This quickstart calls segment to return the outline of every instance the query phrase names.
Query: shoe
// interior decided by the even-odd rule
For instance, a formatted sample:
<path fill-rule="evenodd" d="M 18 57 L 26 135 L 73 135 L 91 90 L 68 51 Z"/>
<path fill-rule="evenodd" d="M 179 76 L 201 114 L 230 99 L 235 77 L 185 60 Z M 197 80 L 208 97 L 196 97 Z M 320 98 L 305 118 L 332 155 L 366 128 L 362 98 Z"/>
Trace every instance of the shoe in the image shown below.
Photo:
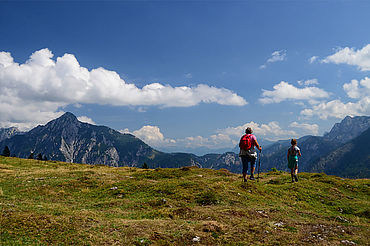
<path fill-rule="evenodd" d="M 250 180 L 255 180 L 254 176 L 250 176 Z"/>
<path fill-rule="evenodd" d="M 246 177 L 244 180 L 245 184 L 247 181 Z"/>
<path fill-rule="evenodd" d="M 297 175 L 294 175 L 295 182 L 298 182 L 298 178 Z"/>

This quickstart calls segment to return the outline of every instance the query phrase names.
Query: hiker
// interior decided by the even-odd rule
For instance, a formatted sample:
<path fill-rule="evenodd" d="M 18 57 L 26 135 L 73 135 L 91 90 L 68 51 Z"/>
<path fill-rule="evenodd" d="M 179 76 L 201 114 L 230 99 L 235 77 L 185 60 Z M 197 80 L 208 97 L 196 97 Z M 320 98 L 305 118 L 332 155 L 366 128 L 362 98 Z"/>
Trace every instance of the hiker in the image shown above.
<path fill-rule="evenodd" d="M 291 141 L 291 145 L 292 145 L 288 150 L 287 156 L 288 164 L 288 168 L 292 169 L 291 170 L 291 172 L 292 184 L 295 180 L 295 182 L 298 182 L 298 176 L 297 178 L 298 169 L 298 156 L 301 156 L 301 153 L 299 147 L 297 147 L 297 141 L 296 139 L 292 139 Z"/>
<path fill-rule="evenodd" d="M 247 177 L 248 163 L 250 163 L 251 174 L 250 177 L 251 180 L 255 180 L 254 176 L 256 157 L 257 159 L 257 154 L 254 148 L 256 146 L 260 152 L 262 149 L 258 143 L 256 137 L 252 134 L 252 130 L 249 126 L 245 131 L 246 134 L 242 136 L 239 143 L 240 151 L 239 156 L 241 157 L 243 168 L 242 172 L 243 176 L 244 182 L 247 182 Z"/>

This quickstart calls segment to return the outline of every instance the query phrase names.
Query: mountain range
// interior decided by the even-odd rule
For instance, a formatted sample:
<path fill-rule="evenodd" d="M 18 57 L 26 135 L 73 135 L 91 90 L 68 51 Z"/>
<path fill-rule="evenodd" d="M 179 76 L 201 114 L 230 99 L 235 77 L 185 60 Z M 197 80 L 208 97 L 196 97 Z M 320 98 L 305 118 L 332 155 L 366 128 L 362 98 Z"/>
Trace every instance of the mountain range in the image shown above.
<path fill-rule="evenodd" d="M 331 131 L 323 136 L 307 136 L 297 139 L 299 148 L 301 149 L 302 157 L 299 158 L 299 170 L 309 172 L 323 172 L 345 177 L 370 177 L 370 150 L 369 146 L 370 138 L 368 132 L 370 125 L 370 117 L 366 116 L 358 116 L 354 117 L 346 116 L 340 123 L 336 123 L 332 128 Z M 290 146 L 290 140 L 279 141 L 265 149 L 262 159 L 263 163 L 263 170 L 268 170 L 274 167 L 283 170 L 287 170 L 286 163 L 287 150 Z M 344 150 L 350 153 L 355 150 L 359 158 L 350 159 L 350 155 L 343 155 Z M 343 165 L 347 165 L 348 163 L 352 163 L 347 171 L 343 173 Z M 360 141 L 364 146 L 359 146 Z M 357 152 L 357 148 L 363 150 Z M 349 169 L 352 169 L 351 173 Z"/>
<path fill-rule="evenodd" d="M 193 154 L 183 153 L 165 153 L 154 149 L 136 137 L 130 134 L 123 134 L 105 126 L 98 126 L 81 122 L 71 113 L 66 113 L 58 118 L 51 121 L 44 126 L 38 126 L 26 133 L 13 135 L 0 142 L 0 148 L 9 147 L 11 154 L 23 158 L 27 158 L 32 152 L 36 155 L 41 154 L 51 160 L 56 160 L 69 162 L 93 164 L 103 164 L 111 166 L 124 166 L 141 167 L 145 162 L 150 168 L 163 167 L 177 167 L 193 165 L 214 168 L 238 164 L 238 160 L 227 160 L 228 154 L 223 155 L 217 154 L 208 154 L 200 157 Z"/>
<path fill-rule="evenodd" d="M 44 155 L 49 159 L 69 162 L 93 164 L 103 164 L 111 166 L 126 166 L 141 167 L 145 162 L 150 168 L 165 167 L 178 167 L 191 165 L 206 168 L 219 169 L 224 168 L 234 172 L 240 172 L 241 164 L 237 153 L 230 151 L 223 154 L 208 154 L 200 156 L 188 153 L 166 153 L 154 149 L 138 138 L 130 134 L 123 134 L 105 126 L 98 126 L 81 122 L 71 113 L 66 113 L 60 117 L 51 121 L 44 126 L 38 126 L 28 132 L 21 133 L 16 128 L 0 130 L 1 141 L 0 148 L 9 147 L 12 155 L 26 159 L 31 153 Z M 299 170 L 309 172 L 323 172 L 345 177 L 366 178 L 370 177 L 370 149 L 367 144 L 370 140 L 370 117 L 366 116 L 346 117 L 341 122 L 334 125 L 330 132 L 322 136 L 305 136 L 297 140 L 303 156 L 299 159 Z M 261 170 L 266 171 L 276 168 L 280 170 L 286 170 L 286 152 L 290 145 L 290 140 L 282 140 L 274 143 L 263 149 Z"/>

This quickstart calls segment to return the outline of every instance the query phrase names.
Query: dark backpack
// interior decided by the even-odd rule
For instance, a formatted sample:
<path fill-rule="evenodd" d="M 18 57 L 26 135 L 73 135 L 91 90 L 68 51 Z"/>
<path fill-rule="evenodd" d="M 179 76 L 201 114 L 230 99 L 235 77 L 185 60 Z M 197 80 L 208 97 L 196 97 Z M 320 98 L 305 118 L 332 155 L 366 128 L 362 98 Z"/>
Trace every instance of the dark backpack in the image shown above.
<path fill-rule="evenodd" d="M 240 140 L 239 145 L 240 149 L 246 150 L 251 149 L 252 145 L 252 134 L 246 134 L 242 136 Z"/>

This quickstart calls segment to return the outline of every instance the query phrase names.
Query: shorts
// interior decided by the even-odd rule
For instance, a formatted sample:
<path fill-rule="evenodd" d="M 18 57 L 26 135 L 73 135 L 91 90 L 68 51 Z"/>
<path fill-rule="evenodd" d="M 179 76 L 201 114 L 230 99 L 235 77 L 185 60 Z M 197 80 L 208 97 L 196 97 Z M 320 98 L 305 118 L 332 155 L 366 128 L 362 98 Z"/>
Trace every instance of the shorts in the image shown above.
<path fill-rule="evenodd" d="M 298 168 L 298 156 L 294 155 L 290 155 L 288 161 L 288 168 L 292 169 L 293 168 Z"/>
<path fill-rule="evenodd" d="M 248 163 L 250 163 L 252 169 L 253 168 L 255 167 L 256 158 L 251 157 L 247 155 L 242 155 L 244 156 L 240 156 L 242 161 L 243 168 L 242 172 L 245 173 L 247 173 L 248 167 Z"/>

